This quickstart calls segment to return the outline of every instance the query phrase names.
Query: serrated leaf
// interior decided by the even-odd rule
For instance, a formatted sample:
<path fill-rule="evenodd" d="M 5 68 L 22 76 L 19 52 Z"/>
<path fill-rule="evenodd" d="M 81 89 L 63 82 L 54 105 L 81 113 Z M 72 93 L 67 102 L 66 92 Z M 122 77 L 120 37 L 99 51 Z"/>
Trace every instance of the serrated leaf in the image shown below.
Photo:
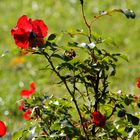
<path fill-rule="evenodd" d="M 140 103 L 139 103 L 137 105 L 140 109 Z"/>
<path fill-rule="evenodd" d="M 131 104 L 133 100 L 127 97 L 124 99 L 124 103 L 127 105 L 130 105 Z"/>
<path fill-rule="evenodd" d="M 118 113 L 118 117 L 124 117 L 126 115 L 126 111 L 124 110 L 120 110 Z"/>
<path fill-rule="evenodd" d="M 128 62 L 129 61 L 127 57 L 128 56 L 122 55 L 118 56 Z"/>
<path fill-rule="evenodd" d="M 53 130 L 57 130 L 58 132 L 61 128 L 61 126 L 59 122 L 57 121 L 56 121 L 51 125 L 50 129 Z"/>
<path fill-rule="evenodd" d="M 51 34 L 48 38 L 49 41 L 51 41 L 55 39 L 56 38 L 56 34 Z"/>
<path fill-rule="evenodd" d="M 111 38 L 110 37 L 102 41 L 104 42 L 108 45 L 111 45 L 116 46 L 116 45 L 115 41 Z"/>
<path fill-rule="evenodd" d="M 130 114 L 127 114 L 128 121 L 129 121 L 134 125 L 138 125 L 139 123 L 139 118 Z"/>
<path fill-rule="evenodd" d="M 133 126 L 134 125 L 138 125 L 139 123 L 139 118 L 138 118 L 134 116 L 133 116 L 131 121 L 132 121 Z"/>
<path fill-rule="evenodd" d="M 78 43 L 76 42 L 68 42 L 68 45 L 72 47 L 72 46 L 77 47 L 78 45 Z"/>
<path fill-rule="evenodd" d="M 95 33 L 92 33 L 91 37 L 98 43 L 101 43 L 102 41 L 102 40 L 101 36 L 97 33 L 93 32 Z"/>
<path fill-rule="evenodd" d="M 61 65 L 59 65 L 59 69 L 65 68 L 69 68 L 67 69 L 72 70 L 74 67 L 69 63 L 61 63 Z"/>
<path fill-rule="evenodd" d="M 53 57 L 58 58 L 64 60 L 64 57 L 58 54 L 54 54 L 50 56 Z"/>
<path fill-rule="evenodd" d="M 22 138 L 22 132 L 24 131 L 20 130 L 16 132 L 15 132 L 12 137 L 12 140 L 18 140 L 21 136 Z"/>
<path fill-rule="evenodd" d="M 126 132 L 128 133 L 132 131 L 134 129 L 132 127 L 128 127 L 128 125 L 125 129 Z"/>

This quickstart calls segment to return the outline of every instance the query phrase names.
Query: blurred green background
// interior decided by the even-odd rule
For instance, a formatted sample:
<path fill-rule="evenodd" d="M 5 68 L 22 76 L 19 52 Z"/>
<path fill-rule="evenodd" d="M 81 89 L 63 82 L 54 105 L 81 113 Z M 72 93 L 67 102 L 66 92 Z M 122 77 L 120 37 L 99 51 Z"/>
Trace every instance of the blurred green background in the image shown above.
<path fill-rule="evenodd" d="M 42 19 L 48 25 L 49 29 L 49 33 L 60 32 L 68 30 L 78 29 L 82 29 L 86 30 L 82 17 L 81 13 L 80 4 L 79 0 L 43 0 L 45 1 L 37 0 L 0 0 L 0 120 L 6 121 L 8 128 L 7 136 L 2 139 L 9 139 L 13 132 L 23 127 L 25 121 L 22 119 L 22 115 L 20 111 L 18 111 L 18 103 L 17 101 L 21 99 L 20 94 L 20 90 L 24 88 L 29 88 L 29 84 L 32 80 L 36 83 L 38 91 L 46 92 L 47 90 L 51 94 L 57 93 L 57 95 L 62 95 L 61 91 L 56 88 L 52 84 L 56 77 L 50 73 L 46 73 L 46 71 L 41 69 L 45 68 L 46 61 L 41 57 L 35 56 L 31 54 L 24 56 L 19 53 L 19 49 L 17 48 L 11 35 L 10 31 L 16 24 L 18 18 L 23 15 L 27 15 L 34 19 Z M 136 15 L 136 19 L 132 20 L 125 18 L 125 16 L 119 13 L 117 13 L 112 16 L 106 16 L 94 23 L 93 27 L 93 31 L 99 34 L 104 38 L 111 37 L 115 42 L 118 46 L 105 46 L 108 50 L 125 54 L 128 58 L 130 62 L 120 61 L 118 64 L 118 70 L 116 76 L 112 79 L 110 79 L 110 87 L 113 92 L 116 92 L 121 89 L 123 91 L 127 94 L 140 94 L 140 91 L 136 87 L 136 80 L 140 75 L 140 8 L 139 6 L 140 0 L 95 0 L 85 0 L 85 10 L 88 20 L 92 19 L 93 16 L 98 14 L 99 11 L 106 10 L 114 8 L 118 8 L 131 9 L 135 11 Z M 66 41 L 63 37 L 62 44 Z"/>

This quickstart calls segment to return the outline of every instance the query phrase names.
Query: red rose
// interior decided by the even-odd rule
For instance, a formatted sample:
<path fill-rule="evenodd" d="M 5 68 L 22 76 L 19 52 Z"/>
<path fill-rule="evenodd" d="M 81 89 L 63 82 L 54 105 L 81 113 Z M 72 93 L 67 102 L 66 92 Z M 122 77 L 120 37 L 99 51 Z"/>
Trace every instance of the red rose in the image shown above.
<path fill-rule="evenodd" d="M 27 111 L 23 113 L 23 118 L 26 120 L 30 120 L 30 116 L 32 112 L 31 108 L 30 110 L 29 108 Z"/>
<path fill-rule="evenodd" d="M 106 120 L 106 119 L 100 112 L 96 111 L 95 110 L 92 114 L 92 122 L 93 122 L 95 126 L 104 127 Z"/>
<path fill-rule="evenodd" d="M 35 83 L 33 82 L 31 83 L 30 84 L 30 89 L 23 89 L 20 93 L 20 95 L 24 98 L 29 98 L 35 91 Z"/>
<path fill-rule="evenodd" d="M 87 122 L 84 122 L 83 125 L 83 127 L 87 129 L 88 127 Z"/>
<path fill-rule="evenodd" d="M 33 19 L 29 18 L 25 15 L 24 15 L 20 17 L 18 21 L 16 26 L 11 30 L 11 33 L 14 38 L 16 44 L 19 48 L 24 49 L 28 49 L 30 47 L 35 47 L 41 43 L 41 44 L 44 43 L 44 37 L 47 36 L 48 32 L 48 28 L 44 23 L 42 20 L 38 20 L 38 19 L 33 21 L 31 20 Z"/>
<path fill-rule="evenodd" d="M 33 82 L 31 83 L 30 84 L 30 89 L 35 90 L 35 83 Z"/>
<path fill-rule="evenodd" d="M 0 121 L 0 137 L 2 137 L 6 134 L 7 128 L 3 121 Z"/>
<path fill-rule="evenodd" d="M 140 90 L 140 78 L 138 78 L 137 81 L 137 86 Z"/>
<path fill-rule="evenodd" d="M 25 106 L 24 107 L 25 103 L 23 102 L 21 102 L 19 107 L 18 108 L 21 112 L 23 110 Z"/>

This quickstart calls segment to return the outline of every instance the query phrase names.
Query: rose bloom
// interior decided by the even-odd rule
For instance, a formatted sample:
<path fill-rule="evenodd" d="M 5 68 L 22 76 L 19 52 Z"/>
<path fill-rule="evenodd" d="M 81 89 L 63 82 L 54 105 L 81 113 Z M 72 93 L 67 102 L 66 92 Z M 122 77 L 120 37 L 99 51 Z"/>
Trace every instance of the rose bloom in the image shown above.
<path fill-rule="evenodd" d="M 106 119 L 100 112 L 96 111 L 95 110 L 92 114 L 92 122 L 93 122 L 95 126 L 102 127 L 104 127 L 106 120 Z"/>
<path fill-rule="evenodd" d="M 31 108 L 30 110 L 29 108 L 27 111 L 23 113 L 23 118 L 26 120 L 30 120 L 30 116 L 32 112 Z"/>
<path fill-rule="evenodd" d="M 20 95 L 24 98 L 29 98 L 34 92 L 35 94 L 35 83 L 33 82 L 31 83 L 30 84 L 30 89 L 23 89 L 20 93 Z"/>
<path fill-rule="evenodd" d="M 22 111 L 25 107 L 25 103 L 23 102 L 21 102 L 19 108 L 18 106 L 18 110 Z"/>
<path fill-rule="evenodd" d="M 3 121 L 0 121 L 0 137 L 2 137 L 6 134 L 7 128 Z"/>
<path fill-rule="evenodd" d="M 26 15 L 22 15 L 24 16 L 21 16 L 18 20 L 17 24 L 11 31 L 12 36 L 14 37 L 15 43 L 19 48 L 24 49 L 29 49 L 29 47 L 35 47 L 39 45 L 44 43 L 44 37 L 47 36 L 48 32 L 48 28 L 42 20 L 37 20 L 39 19 L 33 20 L 30 18 L 29 19 Z"/>
<path fill-rule="evenodd" d="M 137 81 L 137 86 L 140 90 L 140 78 L 138 78 Z"/>

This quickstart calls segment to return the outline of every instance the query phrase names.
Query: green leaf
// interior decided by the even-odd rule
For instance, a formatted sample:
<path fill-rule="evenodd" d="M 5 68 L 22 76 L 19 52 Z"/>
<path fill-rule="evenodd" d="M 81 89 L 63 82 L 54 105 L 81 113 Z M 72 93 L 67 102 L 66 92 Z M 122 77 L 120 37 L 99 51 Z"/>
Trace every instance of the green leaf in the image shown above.
<path fill-rule="evenodd" d="M 119 57 L 123 59 L 128 62 L 128 60 L 127 56 L 121 54 Z"/>
<path fill-rule="evenodd" d="M 51 34 L 48 38 L 49 41 L 51 41 L 55 39 L 56 38 L 56 34 Z"/>
<path fill-rule="evenodd" d="M 134 125 L 138 125 L 139 123 L 139 118 L 130 114 L 127 114 L 128 121 L 129 121 Z"/>
<path fill-rule="evenodd" d="M 133 116 L 131 121 L 132 121 L 133 126 L 134 125 L 138 125 L 139 123 L 139 118 L 134 116 Z"/>
<path fill-rule="evenodd" d="M 56 121 L 51 125 L 50 129 L 53 130 L 55 130 L 60 131 L 61 127 L 60 123 L 57 121 Z"/>
<path fill-rule="evenodd" d="M 134 129 L 132 127 L 128 126 L 125 128 L 126 133 L 127 132 L 128 133 L 132 131 Z"/>
<path fill-rule="evenodd" d="M 78 43 L 76 42 L 68 42 L 68 45 L 71 47 L 77 47 L 78 45 Z"/>
<path fill-rule="evenodd" d="M 108 38 L 102 41 L 105 42 L 107 45 L 111 45 L 116 46 L 116 44 L 113 39 L 109 37 L 110 38 Z"/>
<path fill-rule="evenodd" d="M 124 103 L 127 105 L 130 105 L 131 104 L 133 100 L 127 97 L 124 99 Z"/>
<path fill-rule="evenodd" d="M 137 105 L 140 109 L 140 103 L 139 103 Z"/>
<path fill-rule="evenodd" d="M 126 115 L 126 111 L 124 110 L 120 110 L 118 113 L 118 117 L 124 117 Z"/>
<path fill-rule="evenodd" d="M 52 45 L 51 42 L 47 41 L 46 42 L 46 46 L 51 46 Z"/>
<path fill-rule="evenodd" d="M 91 36 L 96 42 L 97 43 L 102 43 L 103 39 L 101 37 L 98 33 L 94 32 L 94 34 L 93 32 Z"/>
<path fill-rule="evenodd" d="M 74 68 L 71 64 L 67 63 L 61 63 L 61 65 L 59 65 L 59 69 L 68 68 L 70 70 L 72 70 Z"/>
<path fill-rule="evenodd" d="M 116 72 L 115 68 L 113 71 L 112 69 L 110 76 L 115 76 Z"/>
<path fill-rule="evenodd" d="M 18 140 L 21 136 L 22 138 L 22 134 L 23 130 L 19 130 L 19 131 L 14 133 L 12 137 L 12 140 Z"/>
<path fill-rule="evenodd" d="M 64 60 L 64 57 L 58 54 L 54 54 L 50 56 L 53 57 L 58 58 Z"/>

